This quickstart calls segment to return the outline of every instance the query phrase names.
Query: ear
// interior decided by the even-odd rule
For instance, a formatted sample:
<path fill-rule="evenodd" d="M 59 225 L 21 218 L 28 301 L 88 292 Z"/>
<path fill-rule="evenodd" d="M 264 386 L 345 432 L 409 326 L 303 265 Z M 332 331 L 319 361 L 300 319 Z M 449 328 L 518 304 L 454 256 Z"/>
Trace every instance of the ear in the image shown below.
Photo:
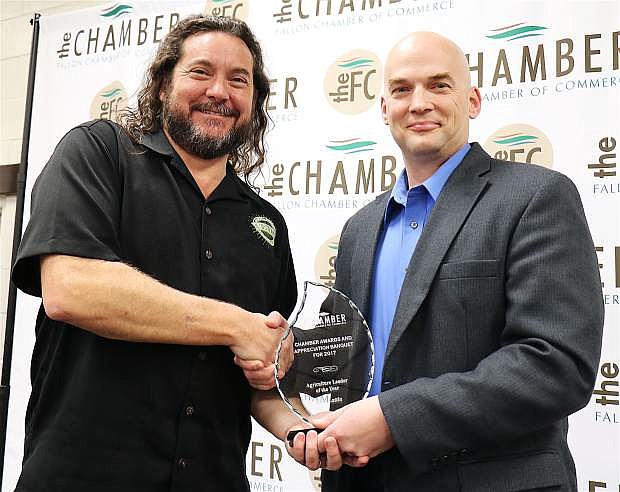
<path fill-rule="evenodd" d="M 170 79 L 169 74 L 165 75 L 161 83 L 160 87 L 159 94 L 158 94 L 160 102 L 164 103 L 167 96 L 170 84 Z"/>
<path fill-rule="evenodd" d="M 470 119 L 474 119 L 480 114 L 481 108 L 481 96 L 478 88 L 473 86 L 470 90 L 469 99 L 469 110 L 468 114 Z"/>
<path fill-rule="evenodd" d="M 382 94 L 381 99 L 381 110 L 383 121 L 385 125 L 389 125 L 387 110 L 387 104 L 384 96 Z"/>

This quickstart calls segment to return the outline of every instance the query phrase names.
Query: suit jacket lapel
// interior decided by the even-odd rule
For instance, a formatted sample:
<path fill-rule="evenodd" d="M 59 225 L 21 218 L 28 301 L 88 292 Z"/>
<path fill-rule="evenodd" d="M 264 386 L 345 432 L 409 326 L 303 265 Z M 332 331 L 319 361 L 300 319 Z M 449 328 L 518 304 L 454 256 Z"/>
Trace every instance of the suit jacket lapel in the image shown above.
<path fill-rule="evenodd" d="M 364 219 L 367 229 L 363 232 L 357 234 L 351 275 L 352 281 L 351 289 L 352 293 L 352 298 L 366 319 L 368 319 L 370 306 L 370 289 L 372 281 L 372 273 L 374 269 L 374 260 L 378 239 L 382 229 L 386 205 L 391 193 L 387 192 L 376 198 L 371 207 L 368 208 L 368 214 Z"/>
<path fill-rule="evenodd" d="M 388 343 L 386 360 L 388 358 L 406 328 L 414 317 L 427 294 L 434 279 L 437 270 L 455 236 L 487 184 L 487 180 L 483 175 L 490 170 L 490 156 L 477 144 L 473 144 L 470 151 L 448 180 L 435 205 L 428 222 L 424 228 L 408 267 L 399 298 Z"/>

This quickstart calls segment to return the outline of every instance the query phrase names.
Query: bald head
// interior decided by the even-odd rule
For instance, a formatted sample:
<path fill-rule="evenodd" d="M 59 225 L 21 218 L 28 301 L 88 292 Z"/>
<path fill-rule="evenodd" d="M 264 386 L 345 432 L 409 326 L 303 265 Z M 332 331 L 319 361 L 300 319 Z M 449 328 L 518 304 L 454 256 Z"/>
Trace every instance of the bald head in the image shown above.
<path fill-rule="evenodd" d="M 421 55 L 430 55 L 440 57 L 445 61 L 446 66 L 450 66 L 454 77 L 464 82 L 467 88 L 471 87 L 471 81 L 468 61 L 461 48 L 451 40 L 441 35 L 434 32 L 424 31 L 420 31 L 410 33 L 399 41 L 390 51 L 387 58 L 385 68 L 385 78 L 387 83 L 387 81 L 393 65 L 402 63 L 403 58 L 409 58 L 413 63 Z"/>
<path fill-rule="evenodd" d="M 441 35 L 430 32 L 414 32 L 401 39 L 390 52 L 385 64 L 385 88 L 382 100 L 382 111 L 385 123 L 389 125 L 393 136 L 401 149 L 411 178 L 414 169 L 424 167 L 428 170 L 436 169 L 467 142 L 469 134 L 469 120 L 478 116 L 480 109 L 480 94 L 477 88 L 471 86 L 468 62 L 463 52 L 455 43 Z"/>

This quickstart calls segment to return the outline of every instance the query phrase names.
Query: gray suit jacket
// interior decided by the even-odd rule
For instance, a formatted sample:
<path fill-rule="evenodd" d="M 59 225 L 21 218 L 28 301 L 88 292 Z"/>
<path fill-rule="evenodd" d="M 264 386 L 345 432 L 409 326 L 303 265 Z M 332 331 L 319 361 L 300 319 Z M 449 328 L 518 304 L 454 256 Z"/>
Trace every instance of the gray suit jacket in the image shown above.
<path fill-rule="evenodd" d="M 448 180 L 421 235 L 404 280 L 388 344 L 379 401 L 397 446 L 374 460 L 372 471 L 390 492 L 515 491 L 547 487 L 551 490 L 577 490 L 574 465 L 567 444 L 567 416 L 587 404 L 595 381 L 600 353 L 604 311 L 597 259 L 578 193 L 572 182 L 562 174 L 538 166 L 504 162 L 492 158 L 476 143 Z M 389 193 L 384 194 L 354 215 L 343 228 L 336 265 L 336 287 L 349 295 L 367 317 L 369 308 L 371 279 L 375 250 Z M 324 473 L 323 491 L 358 492 L 351 483 L 360 471 L 345 467 L 339 472 Z"/>

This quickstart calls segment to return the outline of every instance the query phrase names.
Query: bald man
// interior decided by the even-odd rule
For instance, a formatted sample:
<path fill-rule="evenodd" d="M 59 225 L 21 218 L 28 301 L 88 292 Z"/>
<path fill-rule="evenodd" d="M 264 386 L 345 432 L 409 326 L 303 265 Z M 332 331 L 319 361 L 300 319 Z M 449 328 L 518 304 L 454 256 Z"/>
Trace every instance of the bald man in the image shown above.
<path fill-rule="evenodd" d="M 405 168 L 393 188 L 351 217 L 342 231 L 336 265 L 336 288 L 349 295 L 369 320 L 376 346 L 376 365 L 370 397 L 313 420 L 322 433 L 297 434 L 290 455 L 310 468 L 325 467 L 323 475 L 323 492 L 352 492 L 577 491 L 575 468 L 566 440 L 568 415 L 585 406 L 591 394 L 599 361 L 603 320 L 602 294 L 594 248 L 577 190 L 568 177 L 542 167 L 506 162 L 491 158 L 477 143 L 468 143 L 469 121 L 480 115 L 481 93 L 471 85 L 466 57 L 453 42 L 437 34 L 419 31 L 404 38 L 390 51 L 385 67 L 385 85 L 381 105 L 384 121 L 402 152 Z"/>

